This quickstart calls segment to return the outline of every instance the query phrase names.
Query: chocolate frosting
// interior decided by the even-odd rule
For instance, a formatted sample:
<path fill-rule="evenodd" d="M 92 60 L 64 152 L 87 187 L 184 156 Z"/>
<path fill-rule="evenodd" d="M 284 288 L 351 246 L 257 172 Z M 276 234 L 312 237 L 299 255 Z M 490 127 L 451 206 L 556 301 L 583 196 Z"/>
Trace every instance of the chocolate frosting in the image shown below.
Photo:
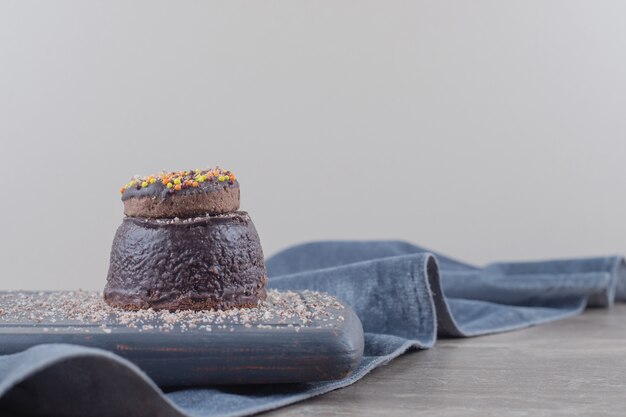
<path fill-rule="evenodd" d="M 158 197 L 163 199 L 180 195 L 195 195 L 213 192 L 217 192 L 231 188 L 239 188 L 239 184 L 237 180 L 230 182 L 220 182 L 216 180 L 202 182 L 196 187 L 191 187 L 183 188 L 179 191 L 175 191 L 158 181 L 147 187 L 143 187 L 139 184 L 125 189 L 122 194 L 121 199 L 124 201 L 131 198 L 154 197 Z"/>

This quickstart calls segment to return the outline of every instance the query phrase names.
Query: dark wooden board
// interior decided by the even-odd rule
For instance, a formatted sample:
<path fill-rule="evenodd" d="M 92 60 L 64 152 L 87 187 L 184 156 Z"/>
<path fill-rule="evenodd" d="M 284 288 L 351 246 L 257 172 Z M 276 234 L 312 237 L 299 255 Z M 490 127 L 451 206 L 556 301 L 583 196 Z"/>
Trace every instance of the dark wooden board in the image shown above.
<path fill-rule="evenodd" d="M 226 319 L 210 326 L 184 327 L 175 322 L 164 330 L 161 318 L 151 317 L 142 321 L 140 326 L 129 325 L 114 314 L 99 321 L 60 319 L 53 315 L 46 317 L 46 298 L 62 295 L 68 298 L 75 293 L 32 293 L 0 292 L 0 354 L 11 354 L 42 343 L 67 343 L 99 348 L 113 352 L 135 363 L 161 386 L 185 386 L 209 384 L 240 384 L 305 382 L 338 379 L 349 375 L 360 362 L 363 352 L 363 331 L 359 319 L 350 308 L 338 302 L 320 312 L 319 305 L 315 314 L 306 323 L 287 322 L 276 317 L 244 323 L 234 323 Z M 25 303 L 31 309 L 43 311 L 21 311 Z M 306 304 L 307 309 L 314 309 Z"/>

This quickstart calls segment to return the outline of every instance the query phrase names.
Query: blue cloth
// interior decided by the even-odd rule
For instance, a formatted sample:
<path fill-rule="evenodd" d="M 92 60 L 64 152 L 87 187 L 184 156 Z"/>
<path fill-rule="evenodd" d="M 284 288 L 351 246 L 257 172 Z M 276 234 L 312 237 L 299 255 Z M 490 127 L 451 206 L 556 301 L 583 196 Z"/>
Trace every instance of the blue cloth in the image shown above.
<path fill-rule="evenodd" d="M 68 345 L 40 345 L 17 354 L 0 357 L 0 412 L 33 415 L 75 416 L 242 416 L 279 407 L 352 384 L 374 368 L 391 360 L 409 349 L 433 347 L 437 337 L 465 337 L 512 330 L 576 315 L 588 307 L 608 307 L 617 300 L 626 301 L 626 264 L 621 256 L 534 262 L 509 262 L 495 263 L 479 268 L 404 242 L 392 241 L 368 242 L 315 242 L 292 247 L 266 260 L 271 286 L 280 289 L 311 289 L 329 292 L 346 301 L 359 315 L 365 331 L 365 356 L 357 371 L 345 380 L 319 383 L 261 386 L 201 387 L 163 392 L 133 364 L 107 351 Z"/>

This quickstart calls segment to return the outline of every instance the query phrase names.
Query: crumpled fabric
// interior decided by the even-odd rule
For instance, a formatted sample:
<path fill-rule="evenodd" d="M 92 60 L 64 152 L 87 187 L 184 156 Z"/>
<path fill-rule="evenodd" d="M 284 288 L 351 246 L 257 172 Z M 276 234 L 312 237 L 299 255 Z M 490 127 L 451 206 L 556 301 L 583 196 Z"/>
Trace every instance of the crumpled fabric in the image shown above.
<path fill-rule="evenodd" d="M 610 307 L 615 301 L 626 301 L 626 264 L 621 256 L 527 262 L 499 262 L 480 267 L 464 263 L 406 242 L 394 241 L 328 241 L 301 244 L 282 251 L 266 260 L 271 288 L 297 290 L 310 289 L 331 293 L 349 304 L 361 319 L 365 334 L 365 349 L 363 361 L 351 376 L 337 381 L 280 385 L 208 386 L 162 390 L 134 364 L 107 351 L 74 345 L 52 344 L 36 346 L 16 354 L 0 356 L 0 415 L 64 416 L 178 416 L 244 416 L 284 406 L 355 383 L 373 369 L 412 349 L 433 348 L 438 337 L 460 338 L 513 330 L 566 318 L 580 313 L 587 307 Z"/>

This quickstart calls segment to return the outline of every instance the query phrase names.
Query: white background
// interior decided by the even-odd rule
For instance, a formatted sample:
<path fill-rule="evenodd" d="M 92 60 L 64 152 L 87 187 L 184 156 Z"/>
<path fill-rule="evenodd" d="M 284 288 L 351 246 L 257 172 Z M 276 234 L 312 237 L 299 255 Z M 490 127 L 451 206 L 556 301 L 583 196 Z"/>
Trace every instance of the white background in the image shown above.
<path fill-rule="evenodd" d="M 626 3 L 618 1 L 292 1 L 0 1 L 0 289 L 103 288 L 112 237 L 123 215 L 118 190 L 131 175 L 202 167 L 216 163 L 237 173 L 242 187 L 242 207 L 251 213 L 268 255 L 290 244 L 315 239 L 402 238 L 477 264 L 494 260 L 529 259 L 623 253 L 626 248 L 626 166 Z"/>

